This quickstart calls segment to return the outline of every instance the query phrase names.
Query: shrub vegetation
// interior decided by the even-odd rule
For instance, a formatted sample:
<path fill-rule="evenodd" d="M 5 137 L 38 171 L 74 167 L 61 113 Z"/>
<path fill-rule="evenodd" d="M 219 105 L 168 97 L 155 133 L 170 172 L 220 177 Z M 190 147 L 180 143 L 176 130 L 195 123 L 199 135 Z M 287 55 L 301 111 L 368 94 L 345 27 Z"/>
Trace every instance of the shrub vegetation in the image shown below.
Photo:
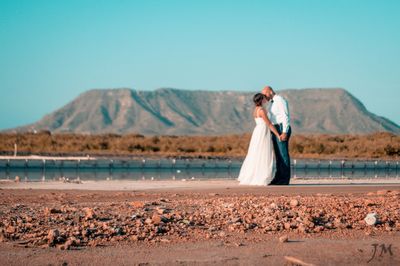
<path fill-rule="evenodd" d="M 35 133 L 0 133 L 0 155 L 12 155 L 14 151 L 14 144 L 17 144 L 19 155 L 35 154 L 48 155 L 78 155 L 147 156 L 183 156 L 198 157 L 202 156 L 237 157 L 245 157 L 251 134 L 216 136 L 145 136 L 137 134 L 120 135 L 112 134 L 93 135 L 75 134 L 52 134 L 47 131 Z M 367 158 L 400 159 L 400 136 L 388 133 L 377 133 L 368 135 L 294 135 L 290 141 L 290 151 L 293 158 Z"/>

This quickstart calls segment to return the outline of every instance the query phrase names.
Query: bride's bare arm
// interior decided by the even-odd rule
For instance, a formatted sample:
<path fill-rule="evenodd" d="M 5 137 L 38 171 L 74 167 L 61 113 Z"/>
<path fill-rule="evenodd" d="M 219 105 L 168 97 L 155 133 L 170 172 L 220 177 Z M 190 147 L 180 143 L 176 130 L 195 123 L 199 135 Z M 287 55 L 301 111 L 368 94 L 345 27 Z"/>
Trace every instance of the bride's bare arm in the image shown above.
<path fill-rule="evenodd" d="M 272 124 L 267 115 L 265 110 L 263 109 L 262 108 L 260 114 L 263 119 L 272 132 L 275 134 L 278 139 L 280 139 L 280 136 L 277 130 L 273 124 Z"/>

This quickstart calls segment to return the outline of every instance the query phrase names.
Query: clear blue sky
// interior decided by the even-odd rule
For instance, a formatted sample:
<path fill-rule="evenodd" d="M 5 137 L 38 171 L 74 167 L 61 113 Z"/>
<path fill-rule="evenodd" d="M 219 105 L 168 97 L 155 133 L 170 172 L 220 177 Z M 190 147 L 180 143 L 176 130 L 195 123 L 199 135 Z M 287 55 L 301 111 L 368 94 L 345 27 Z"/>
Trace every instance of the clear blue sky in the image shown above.
<path fill-rule="evenodd" d="M 68 0 L 62 1 L 20 0 L 0 0 L 0 130 L 33 122 L 65 104 L 81 93 L 92 88 L 108 88 L 127 87 L 142 90 L 151 90 L 163 87 L 214 90 L 259 90 L 267 83 L 278 89 L 316 87 L 343 87 L 362 101 L 371 112 L 387 117 L 400 125 L 400 1 L 337 0 L 217 1 L 175 1 L 171 0 L 111 1 Z"/>

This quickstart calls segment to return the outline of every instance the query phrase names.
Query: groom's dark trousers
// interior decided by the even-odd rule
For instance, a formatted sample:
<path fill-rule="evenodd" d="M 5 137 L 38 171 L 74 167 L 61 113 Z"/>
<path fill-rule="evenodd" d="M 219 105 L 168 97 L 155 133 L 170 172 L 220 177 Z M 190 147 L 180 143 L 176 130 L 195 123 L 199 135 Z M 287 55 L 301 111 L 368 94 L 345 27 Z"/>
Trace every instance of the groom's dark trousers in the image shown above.
<path fill-rule="evenodd" d="M 289 148 L 289 141 L 291 134 L 291 127 L 289 127 L 287 134 L 287 141 L 279 141 L 275 134 L 271 134 L 273 143 L 276 160 L 276 170 L 275 175 L 273 179 L 269 185 L 288 185 L 290 181 L 291 173 L 290 163 Z M 282 132 L 282 124 L 274 125 L 280 135 Z"/>

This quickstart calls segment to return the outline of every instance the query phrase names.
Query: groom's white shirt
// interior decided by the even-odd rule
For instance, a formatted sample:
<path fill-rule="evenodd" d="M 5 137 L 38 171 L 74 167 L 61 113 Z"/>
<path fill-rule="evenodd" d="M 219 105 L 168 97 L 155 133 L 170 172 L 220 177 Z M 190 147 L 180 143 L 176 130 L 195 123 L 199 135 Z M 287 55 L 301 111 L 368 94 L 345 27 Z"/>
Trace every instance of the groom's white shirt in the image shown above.
<path fill-rule="evenodd" d="M 290 123 L 290 117 L 288 105 L 287 101 L 281 96 L 276 94 L 275 94 L 273 98 L 273 102 L 269 104 L 269 113 L 268 111 L 270 121 L 274 124 L 282 124 L 282 131 L 283 133 L 287 133 L 289 129 Z"/>

